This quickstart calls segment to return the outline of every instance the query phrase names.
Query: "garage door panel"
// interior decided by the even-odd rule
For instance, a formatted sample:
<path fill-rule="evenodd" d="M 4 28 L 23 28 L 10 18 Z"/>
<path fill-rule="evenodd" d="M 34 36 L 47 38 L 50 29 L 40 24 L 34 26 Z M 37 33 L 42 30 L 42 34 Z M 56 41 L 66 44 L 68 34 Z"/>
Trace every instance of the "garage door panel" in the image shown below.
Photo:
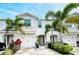
<path fill-rule="evenodd" d="M 22 46 L 21 44 L 22 48 L 30 48 L 35 46 L 35 42 L 34 39 L 35 41 L 35 36 L 33 35 L 24 35 L 22 41 Z"/>

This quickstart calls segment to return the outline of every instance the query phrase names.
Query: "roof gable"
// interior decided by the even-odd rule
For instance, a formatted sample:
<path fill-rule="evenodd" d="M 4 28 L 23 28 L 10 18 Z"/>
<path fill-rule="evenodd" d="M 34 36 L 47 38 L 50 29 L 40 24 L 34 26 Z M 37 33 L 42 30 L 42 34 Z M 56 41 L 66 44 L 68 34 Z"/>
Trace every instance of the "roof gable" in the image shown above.
<path fill-rule="evenodd" d="M 16 15 L 20 17 L 21 16 L 30 16 L 35 18 L 39 18 L 29 13 L 22 13 L 24 14 Z"/>

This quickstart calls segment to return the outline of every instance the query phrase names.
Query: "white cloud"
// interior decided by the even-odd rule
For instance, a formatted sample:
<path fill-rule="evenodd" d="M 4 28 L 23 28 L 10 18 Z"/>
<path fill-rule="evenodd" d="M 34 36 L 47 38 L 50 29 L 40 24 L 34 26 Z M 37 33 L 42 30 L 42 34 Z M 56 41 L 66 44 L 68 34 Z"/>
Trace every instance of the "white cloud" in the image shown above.
<path fill-rule="evenodd" d="M 4 9 L 2 9 L 0 8 L 0 11 L 7 13 L 16 15 L 20 13 L 10 10 Z"/>
<path fill-rule="evenodd" d="M 31 11 L 32 13 L 36 12 L 34 13 L 39 12 L 36 10 L 38 10 L 42 11 L 39 9 L 43 9 L 41 8 L 43 4 L 41 3 L 37 4 L 37 6 L 32 10 Z"/>

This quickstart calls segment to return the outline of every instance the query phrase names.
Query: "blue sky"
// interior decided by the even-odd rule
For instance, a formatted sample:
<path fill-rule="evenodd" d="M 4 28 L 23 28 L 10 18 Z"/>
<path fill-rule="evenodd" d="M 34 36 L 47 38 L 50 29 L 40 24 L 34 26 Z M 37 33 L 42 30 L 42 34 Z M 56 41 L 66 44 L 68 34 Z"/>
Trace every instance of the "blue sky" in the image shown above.
<path fill-rule="evenodd" d="M 28 12 L 28 13 L 32 13 L 31 14 L 36 16 L 41 19 L 42 17 L 44 19 L 45 18 L 45 14 L 50 10 L 57 11 L 58 10 L 62 10 L 66 4 L 62 3 L 47 3 L 49 4 L 45 3 L 3 3 L 5 4 L 1 3 L 3 4 L 0 3 L 0 18 L 15 18 L 15 16 L 20 14 Z"/>

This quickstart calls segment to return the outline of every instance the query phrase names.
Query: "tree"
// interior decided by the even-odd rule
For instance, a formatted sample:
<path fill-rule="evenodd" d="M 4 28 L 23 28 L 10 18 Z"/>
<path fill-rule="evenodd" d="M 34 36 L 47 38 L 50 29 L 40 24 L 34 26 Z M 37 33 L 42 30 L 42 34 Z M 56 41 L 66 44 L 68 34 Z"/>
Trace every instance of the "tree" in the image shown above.
<path fill-rule="evenodd" d="M 60 29 L 61 25 L 59 20 L 55 20 L 52 24 L 53 30 L 56 31 L 61 32 L 61 27 Z M 63 28 L 62 33 L 63 33 L 67 32 L 68 34 L 68 28 L 67 30 L 66 26 L 62 25 L 62 30 Z"/>
<path fill-rule="evenodd" d="M 21 33 L 25 34 L 22 28 L 22 27 L 24 24 L 20 21 L 24 19 L 23 18 L 19 18 L 18 16 L 14 19 L 16 20 L 12 20 L 8 18 L 7 20 L 6 18 L 6 32 L 7 32 L 12 29 L 20 32 Z"/>
<path fill-rule="evenodd" d="M 48 23 L 45 27 L 46 31 L 45 29 L 45 34 L 46 36 L 47 32 L 49 32 L 51 27 Z"/>
<path fill-rule="evenodd" d="M 6 21 L 6 32 L 7 34 L 9 30 L 13 28 L 13 21 L 9 18 L 7 18 Z"/>
<path fill-rule="evenodd" d="M 7 33 L 11 30 L 19 31 L 20 33 L 25 34 L 22 28 L 22 27 L 24 24 L 20 21 L 24 19 L 23 18 L 19 18 L 18 16 L 14 19 L 16 20 L 12 20 L 9 18 L 6 19 L 6 35 L 5 35 L 7 38 Z"/>
<path fill-rule="evenodd" d="M 55 27 L 59 29 L 57 31 L 59 31 L 60 30 L 61 33 L 63 33 L 63 29 L 66 29 L 67 32 L 67 30 L 66 27 L 64 27 L 64 25 L 62 23 L 63 20 L 65 20 L 66 17 L 68 17 L 69 12 L 72 11 L 72 9 L 77 8 L 79 6 L 79 3 L 71 3 L 65 6 L 64 8 L 63 11 L 61 11 L 60 10 L 56 12 L 53 11 L 49 11 L 46 15 L 45 17 L 46 20 L 50 20 L 49 17 L 53 20 L 52 18 L 55 17 L 55 20 L 58 20 L 58 22 L 56 23 L 56 25 L 53 27 L 54 24 L 52 26 L 53 29 Z M 61 37 L 61 41 L 62 41 L 62 35 L 60 34 Z M 59 26 L 57 27 L 57 26 Z M 53 22 L 54 23 L 54 22 Z M 58 28 L 59 27 L 59 28 Z M 52 30 L 53 31 L 53 30 Z M 65 31 L 64 31 L 65 32 Z"/>
<path fill-rule="evenodd" d="M 66 18 L 65 23 L 70 23 L 75 24 L 79 24 L 79 15 L 75 16 L 70 16 Z"/>
<path fill-rule="evenodd" d="M 67 23 L 76 24 L 78 29 L 79 29 L 79 15 L 75 15 L 77 16 L 71 16 L 67 18 L 66 17 L 65 23 Z"/>

